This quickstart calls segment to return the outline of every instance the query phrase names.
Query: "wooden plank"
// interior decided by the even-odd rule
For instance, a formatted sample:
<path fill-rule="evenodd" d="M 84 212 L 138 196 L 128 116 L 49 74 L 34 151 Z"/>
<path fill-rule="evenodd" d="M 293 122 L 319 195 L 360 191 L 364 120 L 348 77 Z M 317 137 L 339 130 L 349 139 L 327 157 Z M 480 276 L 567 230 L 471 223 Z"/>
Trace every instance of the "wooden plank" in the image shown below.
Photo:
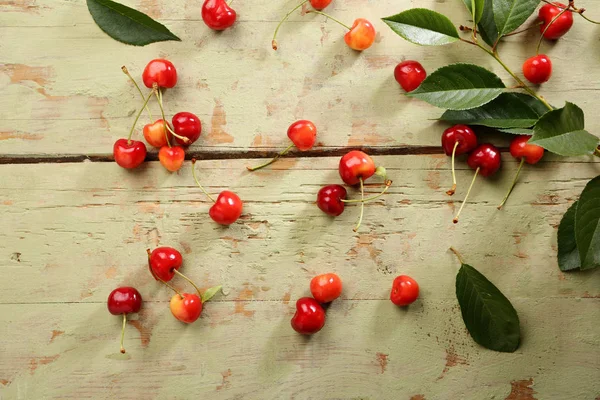
<path fill-rule="evenodd" d="M 146 62 L 158 56 L 170 57 L 180 69 L 180 85 L 166 94 L 168 114 L 186 110 L 196 113 L 204 123 L 204 135 L 192 150 L 210 152 L 260 150 L 272 150 L 284 146 L 286 129 L 292 121 L 302 118 L 312 119 L 319 128 L 318 149 L 363 146 L 394 148 L 406 146 L 437 146 L 444 126 L 433 121 L 442 111 L 404 96 L 392 76 L 393 66 L 404 58 L 420 59 L 430 72 L 448 63 L 468 61 L 481 64 L 508 78 L 493 60 L 478 49 L 458 44 L 442 48 L 415 46 L 394 35 L 378 18 L 408 8 L 392 0 L 333 3 L 329 12 L 345 21 L 353 21 L 358 11 L 372 21 L 380 32 L 378 43 L 362 54 L 353 52 L 344 45 L 342 28 L 318 16 L 295 16 L 282 28 L 278 53 L 270 49 L 271 35 L 279 19 L 296 1 L 287 1 L 277 6 L 266 0 L 235 2 L 241 19 L 234 29 L 219 34 L 209 31 L 200 20 L 198 2 L 188 0 L 180 2 L 124 1 L 160 19 L 182 37 L 182 43 L 162 43 L 140 48 L 125 46 L 108 38 L 93 23 L 84 2 L 29 1 L 0 3 L 0 34 L 3 38 L 0 69 L 0 136 L 3 156 L 64 154 L 111 155 L 114 140 L 127 134 L 135 112 L 141 104 L 136 91 L 119 70 L 124 63 L 138 77 Z M 588 38 L 592 26 L 578 20 L 569 34 L 550 49 L 546 47 L 554 62 L 554 77 L 540 92 L 558 107 L 567 99 L 581 106 L 589 117 L 596 111 L 590 92 L 599 89 L 593 57 L 586 57 L 595 43 L 580 38 Z M 513 38 L 499 50 L 517 73 L 523 60 L 534 51 L 535 39 L 524 47 L 520 38 Z M 449 15 L 457 24 L 466 22 L 467 16 L 463 7 L 453 2 L 422 0 L 413 5 L 431 8 Z M 600 122 L 588 117 L 588 131 L 598 131 Z M 600 0 L 590 0 L 586 7 L 600 6 Z M 578 60 L 577 72 L 570 67 L 573 59 Z M 23 37 L 31 41 L 31 45 L 23 46 Z"/>

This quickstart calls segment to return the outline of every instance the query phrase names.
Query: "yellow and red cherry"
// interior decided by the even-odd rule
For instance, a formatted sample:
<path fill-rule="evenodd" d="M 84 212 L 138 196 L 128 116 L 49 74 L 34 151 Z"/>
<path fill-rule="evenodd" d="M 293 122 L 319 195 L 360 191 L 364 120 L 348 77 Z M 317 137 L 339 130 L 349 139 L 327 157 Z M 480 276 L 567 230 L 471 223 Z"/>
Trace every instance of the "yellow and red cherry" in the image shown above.
<path fill-rule="evenodd" d="M 345 43 L 353 50 L 362 51 L 367 49 L 374 43 L 376 36 L 376 31 L 371 22 L 363 18 L 357 18 L 354 22 L 351 28 L 344 36 Z"/>
<path fill-rule="evenodd" d="M 341 294 L 343 285 L 342 286 L 342 281 L 338 275 L 334 273 L 327 273 L 325 274 L 317 275 L 310 281 L 310 290 L 315 300 L 316 300 L 320 303 L 329 303 L 338 298 Z"/>
<path fill-rule="evenodd" d="M 297 300 L 296 305 L 296 312 L 291 321 L 292 328 L 297 332 L 304 335 L 312 335 L 322 329 L 325 323 L 325 311 L 321 305 L 314 298 L 304 297 Z"/>
<path fill-rule="evenodd" d="M 147 143 L 154 147 L 159 149 L 167 144 L 168 140 L 167 138 L 171 138 L 171 134 L 169 131 L 170 125 L 162 119 L 158 119 L 153 123 L 145 125 L 143 130 L 143 134 L 145 139 Z M 168 128 L 165 126 L 167 124 Z"/>
<path fill-rule="evenodd" d="M 185 158 L 185 152 L 183 148 L 179 146 L 174 146 L 170 147 L 165 145 L 159 150 L 158 157 L 160 162 L 167 170 L 171 172 L 175 172 L 179 170 L 182 166 L 184 162 Z"/>
<path fill-rule="evenodd" d="M 176 294 L 172 296 L 169 306 L 174 317 L 180 321 L 189 324 L 195 322 L 201 315 L 203 307 L 202 299 L 196 294 L 185 293 L 181 294 Z"/>
<path fill-rule="evenodd" d="M 549 57 L 543 54 L 542 54 L 531 57 L 525 61 L 522 68 L 525 78 L 532 83 L 537 84 L 541 84 L 546 82 L 550 79 L 552 72 L 552 64 Z"/>
<path fill-rule="evenodd" d="M 233 224 L 241 215 L 243 211 L 243 203 L 238 195 L 230 191 L 225 190 L 220 193 L 216 200 L 206 191 L 197 178 L 195 166 L 196 160 L 192 158 L 192 174 L 195 181 L 199 187 L 208 198 L 214 202 L 214 203 L 209 210 L 209 215 L 216 223 L 227 226 Z"/>
<path fill-rule="evenodd" d="M 235 23 L 237 15 L 235 11 L 229 6 L 225 0 L 205 0 L 201 10 L 201 15 L 204 22 L 211 29 L 219 31 L 224 30 L 230 27 Z"/>
<path fill-rule="evenodd" d="M 513 190 L 515 186 L 524 163 L 533 165 L 538 163 L 544 155 L 544 148 L 534 144 L 528 143 L 532 136 L 524 135 L 522 136 L 518 136 L 513 139 L 510 145 L 510 154 L 516 159 L 520 161 L 520 163 L 511 185 L 506 195 L 499 206 L 496 208 L 501 209 L 506 202 Z"/>
<path fill-rule="evenodd" d="M 348 185 L 354 186 L 374 175 L 376 170 L 376 167 L 374 162 L 370 156 L 363 152 L 358 150 L 353 150 L 344 155 L 341 159 L 339 165 L 339 173 L 342 180 Z"/>
<path fill-rule="evenodd" d="M 123 315 L 123 320 L 120 344 L 121 342 L 120 352 L 125 354 L 124 341 L 124 335 L 127 317 L 127 314 L 136 313 L 141 309 L 142 301 L 142 296 L 134 287 L 119 287 L 111 292 L 108 297 L 107 303 L 107 307 L 110 313 L 114 315 Z"/>
<path fill-rule="evenodd" d="M 555 2 L 552 4 L 545 4 L 540 8 L 538 16 L 543 23 L 540 28 L 540 31 L 545 39 L 555 40 L 563 36 L 569 31 L 573 24 L 573 16 L 571 10 L 568 10 L 568 6 L 559 2 Z"/>
<path fill-rule="evenodd" d="M 158 247 L 151 252 L 148 249 L 149 265 L 150 271 L 155 279 L 160 281 L 167 282 L 171 280 L 176 273 L 182 266 L 183 260 L 181 253 L 172 247 Z"/>
<path fill-rule="evenodd" d="M 458 223 L 459 217 L 466 203 L 477 176 L 480 175 L 486 177 L 493 175 L 498 171 L 501 165 L 501 155 L 499 149 L 494 146 L 495 145 L 485 143 L 487 144 L 482 144 L 472 151 L 467 160 L 469 167 L 475 170 L 475 173 L 464 200 L 458 212 L 453 220 L 454 223 Z"/>
<path fill-rule="evenodd" d="M 306 120 L 297 120 L 288 127 L 287 136 L 292 142 L 288 147 L 277 154 L 274 158 L 263 164 L 253 167 L 246 167 L 250 171 L 255 171 L 263 168 L 271 164 L 287 153 L 294 146 L 301 151 L 307 151 L 312 149 L 316 141 L 317 129 L 313 122 Z"/>
<path fill-rule="evenodd" d="M 400 63 L 394 68 L 394 76 L 396 80 L 406 92 L 411 92 L 416 89 L 417 89 L 427 76 L 426 72 L 422 65 L 418 62 L 413 60 L 408 60 Z"/>
<path fill-rule="evenodd" d="M 390 294 L 390 299 L 395 305 L 400 306 L 407 306 L 411 304 L 418 298 L 419 292 L 419 286 L 417 282 L 412 278 L 406 275 L 400 275 L 394 279 L 392 287 Z"/>
<path fill-rule="evenodd" d="M 113 150 L 113 155 L 117 164 L 123 168 L 131 169 L 138 167 L 145 159 L 147 152 L 146 146 L 143 142 L 129 139 L 119 139 L 114 143 Z"/>
<path fill-rule="evenodd" d="M 202 127 L 200 119 L 195 114 L 188 112 L 181 112 L 174 115 L 172 119 L 172 123 L 175 134 L 181 137 L 175 137 L 176 142 L 181 145 L 187 146 L 195 142 L 200 136 Z M 187 138 L 187 141 L 183 139 L 181 138 Z"/>
<path fill-rule="evenodd" d="M 343 200 L 346 200 L 347 196 L 347 191 L 342 185 L 327 185 L 320 189 L 317 196 L 317 206 L 326 214 L 332 216 L 339 216 L 344 212 L 345 204 Z"/>
<path fill-rule="evenodd" d="M 171 88 L 175 86 L 177 82 L 177 72 L 173 63 L 165 59 L 154 59 L 147 64 L 143 72 L 142 77 L 145 86 L 149 88 L 153 88 L 155 83 L 160 88 Z"/>
<path fill-rule="evenodd" d="M 478 144 L 477 138 L 473 130 L 469 127 L 465 125 L 455 125 L 445 130 L 442 135 L 441 140 L 441 144 L 447 156 L 452 156 L 451 166 L 453 182 L 452 188 L 446 192 L 450 196 L 454 194 L 456 189 L 455 162 L 455 156 L 465 154 L 470 152 L 476 148 Z"/>

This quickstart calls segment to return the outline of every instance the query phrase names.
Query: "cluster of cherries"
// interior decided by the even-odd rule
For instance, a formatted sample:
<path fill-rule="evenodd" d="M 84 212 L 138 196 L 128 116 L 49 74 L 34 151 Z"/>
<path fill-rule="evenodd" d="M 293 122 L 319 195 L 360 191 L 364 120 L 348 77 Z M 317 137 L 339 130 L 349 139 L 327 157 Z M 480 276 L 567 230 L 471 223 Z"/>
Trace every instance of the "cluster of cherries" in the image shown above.
<path fill-rule="evenodd" d="M 114 158 L 118 165 L 127 169 L 133 169 L 142 164 L 147 154 L 147 149 L 144 142 L 131 139 L 137 123 L 144 109 L 148 111 L 151 120 L 152 115 L 148 107 L 149 99 L 156 97 L 162 114 L 162 118 L 145 125 L 143 129 L 143 135 L 148 144 L 159 149 L 158 157 L 161 164 L 168 170 L 172 172 L 178 171 L 182 167 L 185 157 L 185 149 L 181 146 L 188 146 L 200 138 L 202 128 L 200 119 L 191 112 L 180 112 L 174 115 L 171 120 L 172 126 L 166 120 L 164 111 L 162 90 L 174 87 L 178 81 L 176 67 L 167 59 L 154 59 L 148 63 L 143 72 L 142 79 L 145 86 L 152 90 L 146 97 L 142 92 L 139 86 L 126 67 L 122 67 L 123 71 L 131 80 L 144 100 L 144 103 L 137 114 L 127 139 L 119 139 L 114 143 L 113 150 Z M 178 144 L 172 146 L 173 141 Z"/>
<path fill-rule="evenodd" d="M 183 263 L 182 253 L 171 247 L 159 247 L 151 251 L 147 249 L 149 270 L 154 278 L 173 290 L 176 294 L 172 296 L 169 304 L 171 312 L 176 319 L 187 324 L 195 322 L 201 315 L 203 308 L 203 304 L 210 300 L 217 292 L 221 290 L 221 286 L 209 288 L 203 294 L 193 281 L 179 271 Z M 126 353 L 123 345 L 127 314 L 140 312 L 142 302 L 142 297 L 138 290 L 132 287 L 119 287 L 109 294 L 107 305 L 109 312 L 114 315 L 122 315 L 123 321 L 121 336 L 121 353 Z M 198 293 L 182 293 L 168 283 L 176 274 L 191 284 Z"/>
<path fill-rule="evenodd" d="M 327 306 L 341 295 L 342 289 L 342 281 L 339 276 L 334 273 L 326 273 L 314 277 L 310 283 L 310 290 L 313 297 L 303 297 L 297 300 L 296 305 L 296 311 L 291 320 L 291 326 L 297 332 L 304 335 L 311 335 L 321 330 L 325 324 L 326 316 L 325 310 Z M 390 295 L 390 299 L 396 306 L 407 306 L 412 303 L 418 298 L 419 292 L 419 284 L 409 276 L 401 275 L 394 279 Z"/>

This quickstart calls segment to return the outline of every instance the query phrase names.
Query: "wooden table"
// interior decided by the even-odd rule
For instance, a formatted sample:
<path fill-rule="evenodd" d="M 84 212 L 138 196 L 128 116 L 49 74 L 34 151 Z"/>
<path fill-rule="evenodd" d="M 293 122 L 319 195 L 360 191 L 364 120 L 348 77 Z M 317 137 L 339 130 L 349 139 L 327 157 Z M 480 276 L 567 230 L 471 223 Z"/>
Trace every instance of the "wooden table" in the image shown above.
<path fill-rule="evenodd" d="M 420 60 L 430 72 L 451 62 L 474 62 L 494 70 L 511 85 L 509 77 L 484 53 L 461 44 L 431 48 L 411 45 L 392 33 L 379 19 L 414 6 L 436 9 L 462 24 L 468 17 L 459 1 L 336 0 L 328 12 L 347 22 L 364 15 L 381 31 L 375 46 L 361 54 L 345 47 L 342 28 L 320 16 L 295 14 L 280 31 L 280 51 L 270 50 L 271 36 L 279 18 L 298 1 L 234 0 L 240 17 L 234 28 L 222 33 L 211 32 L 200 20 L 200 1 L 124 0 L 168 25 L 183 41 L 133 48 L 111 40 L 95 26 L 82 0 L 0 0 L 0 152 L 2 233 L 0 243 L 0 398 L 5 399 L 428 399 L 598 399 L 600 395 L 600 272 L 561 274 L 556 263 L 556 230 L 561 217 L 589 179 L 600 173 L 600 164 L 589 158 L 563 159 L 547 155 L 537 167 L 527 167 L 505 211 L 495 210 L 517 167 L 507 152 L 498 179 L 479 180 L 460 224 L 450 222 L 473 173 L 461 162 L 458 168 L 459 190 L 453 199 L 444 194 L 450 182 L 449 159 L 440 152 L 439 137 L 445 126 L 435 121 L 442 111 L 402 95 L 391 73 L 397 62 L 407 58 Z M 198 114 L 204 125 L 203 136 L 188 152 L 199 159 L 200 178 L 212 194 L 231 187 L 245 200 L 244 216 L 228 229 L 216 225 L 207 217 L 209 203 L 193 182 L 189 161 L 179 173 L 169 174 L 155 160 L 134 171 L 125 171 L 111 161 L 113 141 L 126 135 L 141 101 L 119 67 L 126 65 L 138 79 L 147 60 L 166 56 L 176 64 L 181 78 L 177 87 L 164 95 L 169 116 L 184 109 Z M 521 316 L 523 343 L 514 354 L 498 353 L 480 348 L 467 335 L 453 289 L 458 264 L 447 248 L 453 245 L 510 298 Z M 556 106 L 571 100 L 586 111 L 588 131 L 600 133 L 597 114 L 600 83 L 598 29 L 578 18 L 571 32 L 554 45 L 543 45 L 554 61 L 554 76 L 540 91 Z M 313 205 L 320 185 L 339 182 L 337 166 L 341 153 L 362 146 L 387 170 L 394 183 L 385 199 L 366 205 L 365 222 L 357 235 L 352 232 L 359 208 L 351 207 L 333 221 Z M 200 321 L 186 327 L 172 317 L 167 304 L 171 294 L 148 274 L 145 249 L 161 245 L 175 246 L 184 253 L 184 271 L 204 288 L 222 283 L 225 291 L 206 306 Z M 296 299 L 307 294 L 310 277 L 322 272 L 336 272 L 344 279 L 344 296 L 329 308 L 326 328 L 307 340 L 289 327 Z M 287 125 L 299 118 L 311 119 L 319 128 L 318 147 L 310 153 L 296 154 L 256 174 L 244 169 L 286 146 Z M 118 354 L 120 319 L 106 312 L 106 295 L 118 285 L 135 285 L 145 297 L 143 311 L 129 322 L 126 333 L 127 355 Z M 421 299 L 404 311 L 388 301 L 392 278 L 399 274 L 411 275 L 421 284 Z M 515 71 L 534 50 L 536 34 L 511 38 L 499 49 Z M 600 0 L 585 0 L 590 15 L 600 16 Z M 508 138 L 491 135 L 488 139 L 505 146 Z"/>

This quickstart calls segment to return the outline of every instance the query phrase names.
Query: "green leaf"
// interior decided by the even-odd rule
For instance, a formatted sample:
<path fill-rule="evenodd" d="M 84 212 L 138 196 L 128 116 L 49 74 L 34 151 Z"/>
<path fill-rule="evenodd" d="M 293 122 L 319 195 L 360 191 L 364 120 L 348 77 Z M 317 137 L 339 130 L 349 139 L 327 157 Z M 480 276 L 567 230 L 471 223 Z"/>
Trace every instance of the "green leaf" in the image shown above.
<path fill-rule="evenodd" d="M 483 275 L 470 265 L 462 264 L 456 278 L 456 295 L 460 306 L 463 319 L 468 330 L 475 342 L 489 349 L 502 352 L 514 352 L 520 344 L 520 328 L 519 319 L 516 311 L 508 299 Z"/>
<path fill-rule="evenodd" d="M 459 40 L 459 34 L 455 26 L 446 16 L 431 10 L 419 8 L 414 8 L 395 15 L 383 18 L 382 19 L 393 31 L 405 39 L 413 43 L 421 45 L 443 45 L 452 43 Z"/>
<path fill-rule="evenodd" d="M 218 286 L 212 287 L 206 290 L 202 295 L 202 302 L 204 303 L 208 301 L 222 289 L 222 285 L 220 285 Z"/>
<path fill-rule="evenodd" d="M 482 106 L 467 110 L 448 110 L 441 116 L 441 120 L 457 123 L 471 125 L 480 125 L 495 128 L 527 128 L 533 126 L 542 115 L 548 111 L 544 104 L 530 95 L 517 93 L 503 93 L 492 101 Z"/>
<path fill-rule="evenodd" d="M 489 102 L 499 96 L 503 91 L 505 87 L 502 81 L 493 73 L 479 66 L 468 64 L 453 64 L 437 70 L 427 77 L 416 90 L 409 92 L 408 96 L 418 98 L 438 107 L 454 110 L 463 110 L 478 107 Z"/>
<path fill-rule="evenodd" d="M 498 38 L 498 29 L 495 22 L 494 18 L 492 0 L 485 0 L 484 4 L 481 18 L 478 24 L 479 33 L 482 38 L 489 46 L 493 46 Z"/>
<path fill-rule="evenodd" d="M 173 40 L 180 41 L 178 37 L 171 32 L 163 25 L 157 22 L 145 14 L 124 5 L 108 0 L 87 0 L 87 4 L 89 11 L 97 25 L 107 34 L 116 40 L 130 45 L 141 46 L 156 42 Z"/>
<path fill-rule="evenodd" d="M 525 135 L 532 136 L 533 134 L 533 129 L 523 128 L 503 128 L 501 129 L 497 129 L 501 132 L 516 135 Z"/>
<path fill-rule="evenodd" d="M 484 9 L 484 6 L 485 0 L 463 0 L 475 23 L 479 23 L 482 17 Z"/>
<path fill-rule="evenodd" d="M 539 4 L 541 0 L 492 0 L 492 5 L 495 22 L 500 36 L 505 35 L 512 32 L 524 23 L 533 13 Z"/>
<path fill-rule="evenodd" d="M 575 202 L 567 211 L 564 215 L 559 225 L 557 237 L 558 241 L 558 262 L 559 268 L 563 271 L 567 271 L 580 268 L 581 264 L 579 253 L 576 242 L 575 233 L 575 218 L 578 202 Z"/>
<path fill-rule="evenodd" d="M 600 175 L 590 181 L 584 189 L 579 199 L 575 215 L 575 237 L 580 258 L 582 270 L 594 268 L 600 266 Z"/>
<path fill-rule="evenodd" d="M 597 137 L 584 130 L 584 115 L 582 110 L 574 104 L 567 102 L 564 108 L 554 110 L 550 111 L 541 117 L 534 127 L 534 134 L 532 138 L 529 142 L 541 146 L 549 151 L 562 156 L 579 156 L 593 153 L 598 144 L 599 140 Z"/>

